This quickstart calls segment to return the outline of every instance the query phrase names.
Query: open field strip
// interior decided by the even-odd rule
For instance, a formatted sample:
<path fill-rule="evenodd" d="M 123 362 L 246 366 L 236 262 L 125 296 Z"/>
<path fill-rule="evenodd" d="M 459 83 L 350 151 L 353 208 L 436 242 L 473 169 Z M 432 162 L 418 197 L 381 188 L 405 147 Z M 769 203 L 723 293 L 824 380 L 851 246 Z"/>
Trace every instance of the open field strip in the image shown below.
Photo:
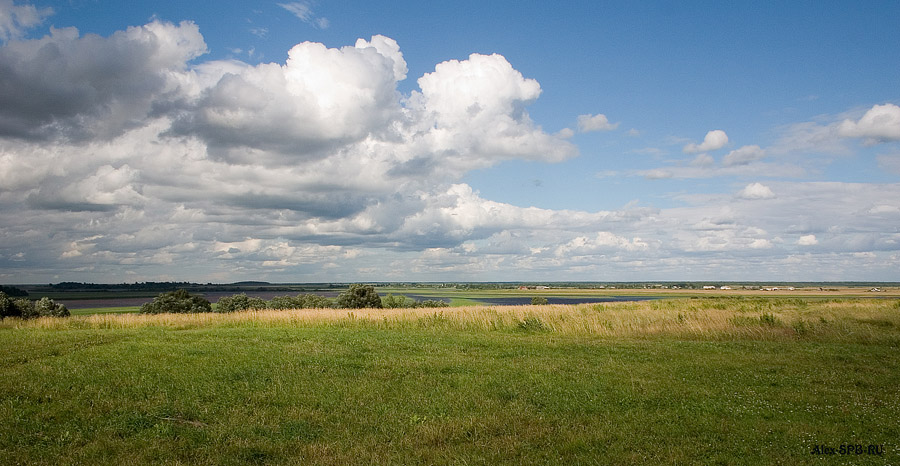
<path fill-rule="evenodd" d="M 136 313 L 140 310 L 140 306 L 123 306 L 119 307 L 102 307 L 92 308 L 70 309 L 70 313 L 74 316 L 81 315 L 87 315 L 105 313 Z"/>
<path fill-rule="evenodd" d="M 900 464 L 900 307 L 896 300 L 721 299 L 668 300 L 565 306 L 504 306 L 431 309 L 250 311 L 230 314 L 156 315 L 114 314 L 0 321 L 0 464 L 835 464 Z M 817 445 L 834 448 L 862 444 L 865 454 L 830 456 L 814 453 Z"/>
<path fill-rule="evenodd" d="M 572 305 L 520 306 L 470 306 L 434 309 L 336 309 L 256 310 L 232 313 L 137 315 L 106 313 L 76 316 L 66 319 L 45 318 L 25 321 L 10 318 L 0 322 L 0 327 L 32 327 L 52 329 L 156 327 L 189 328 L 212 326 L 308 326 L 326 325 L 351 326 L 359 325 L 385 329 L 401 329 L 413 327 L 432 327 L 471 331 L 488 331 L 528 329 L 562 335 L 616 337 L 645 337 L 658 336 L 723 339 L 740 338 L 822 338 L 857 341 L 900 336 L 900 308 L 895 300 L 844 299 L 826 300 L 743 298 L 715 298 L 711 299 L 681 299 Z"/>

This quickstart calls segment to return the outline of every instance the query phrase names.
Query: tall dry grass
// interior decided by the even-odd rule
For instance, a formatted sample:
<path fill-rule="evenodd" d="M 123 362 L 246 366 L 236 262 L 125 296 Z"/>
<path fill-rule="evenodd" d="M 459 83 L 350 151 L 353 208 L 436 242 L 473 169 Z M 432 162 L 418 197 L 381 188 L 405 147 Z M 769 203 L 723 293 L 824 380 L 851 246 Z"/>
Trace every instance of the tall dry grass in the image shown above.
<path fill-rule="evenodd" d="M 213 313 L 140 315 L 132 314 L 108 314 L 27 320 L 9 318 L 0 322 L 0 329 L 29 328 L 54 329 L 122 329 L 156 327 L 174 329 L 218 327 L 310 327 L 321 326 L 366 327 L 386 329 L 447 329 L 465 331 L 502 331 L 582 336 L 640 338 L 667 336 L 680 338 L 719 339 L 820 339 L 854 342 L 900 340 L 900 303 L 894 300 L 858 299 L 814 300 L 775 298 L 700 298 L 571 305 L 518 306 L 474 306 L 436 309 L 326 309 L 256 310 L 224 314 Z"/>

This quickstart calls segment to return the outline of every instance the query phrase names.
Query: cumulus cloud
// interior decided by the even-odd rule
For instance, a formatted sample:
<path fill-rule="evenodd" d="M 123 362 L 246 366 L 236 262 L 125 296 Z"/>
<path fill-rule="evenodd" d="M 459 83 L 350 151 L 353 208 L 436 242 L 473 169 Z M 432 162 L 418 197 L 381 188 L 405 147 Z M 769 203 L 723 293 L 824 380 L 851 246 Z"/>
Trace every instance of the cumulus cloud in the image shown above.
<path fill-rule="evenodd" d="M 215 83 L 202 91 L 198 99 L 179 115 L 173 126 L 172 134 L 197 136 L 210 145 L 215 156 L 238 163 L 247 163 L 257 158 L 271 156 L 258 151 L 273 151 L 289 160 L 307 157 L 321 157 L 337 147 L 358 141 L 374 132 L 384 131 L 400 118 L 401 108 L 395 84 L 406 77 L 406 64 L 396 42 L 384 36 L 374 36 L 371 41 L 359 40 L 355 45 L 331 50 L 318 43 L 305 42 L 292 48 L 284 65 L 265 63 L 253 67 L 229 62 L 210 63 L 198 70 L 196 80 Z"/>
<path fill-rule="evenodd" d="M 738 193 L 738 197 L 743 199 L 752 200 L 770 199 L 775 197 L 774 192 L 767 186 L 760 183 L 750 183 Z"/>
<path fill-rule="evenodd" d="M 584 115 L 579 115 L 577 119 L 578 128 L 579 132 L 585 133 L 585 132 L 608 131 L 616 129 L 619 125 L 619 123 L 610 123 L 606 115 L 602 114 L 592 115 L 586 114 Z"/>
<path fill-rule="evenodd" d="M 801 246 L 810 246 L 818 244 L 818 241 L 815 235 L 810 234 L 808 235 L 804 235 L 798 238 L 797 244 Z"/>
<path fill-rule="evenodd" d="M 328 251 L 334 246 L 334 262 L 310 262 L 309 274 L 319 267 L 335 268 L 356 245 L 414 251 L 437 246 L 453 247 L 521 224 L 572 223 L 564 215 L 488 202 L 457 182 L 467 171 L 515 158 L 554 162 L 578 155 L 567 134 L 547 134 L 531 120 L 525 108 L 540 95 L 539 83 L 523 76 L 501 55 L 478 55 L 442 63 L 419 79 L 420 90 L 402 96 L 396 84 L 407 77 L 407 65 L 396 41 L 379 35 L 339 49 L 306 42 L 291 48 L 286 62 L 249 65 L 235 60 L 192 63 L 207 48 L 195 24 L 154 22 L 105 37 L 79 34 L 75 29 L 53 29 L 48 37 L 6 44 L 1 48 L 0 123 L 0 203 L 3 221 L 0 235 L 9 239 L 0 250 L 0 262 L 50 263 L 61 258 L 82 264 L 84 273 L 103 267 L 141 267 L 207 251 L 217 260 L 234 260 L 238 271 L 261 264 L 272 269 L 304 267 L 303 250 Z M 35 224 L 55 233 L 52 243 L 36 248 L 31 241 Z"/>
<path fill-rule="evenodd" d="M 155 111 L 154 106 L 164 104 L 179 85 L 176 74 L 186 71 L 188 61 L 206 52 L 206 45 L 195 24 L 186 21 L 178 25 L 156 21 L 140 27 L 131 27 L 105 38 L 94 35 L 80 36 L 75 28 L 51 29 L 51 34 L 40 39 L 12 42 L 0 47 L 0 75 L 4 81 L 0 89 L 0 135 L 32 140 L 62 139 L 76 141 L 114 137 L 140 124 Z"/>
<path fill-rule="evenodd" d="M 688 144 L 683 147 L 683 153 L 695 153 L 718 150 L 725 146 L 728 142 L 728 136 L 723 130 L 713 130 L 708 132 L 704 138 L 704 140 L 701 144 L 691 143 Z"/>
<path fill-rule="evenodd" d="M 53 14 L 53 9 L 48 7 L 39 9 L 32 5 L 15 5 L 12 0 L 0 0 L 0 42 L 4 42 L 8 40 L 21 38 L 27 30 L 42 23 L 45 18 Z"/>
<path fill-rule="evenodd" d="M 900 107 L 889 103 L 882 105 L 875 105 L 870 109 L 857 121 L 846 119 L 837 126 L 837 132 L 841 137 L 862 138 L 871 143 L 875 143 L 900 140 Z"/>

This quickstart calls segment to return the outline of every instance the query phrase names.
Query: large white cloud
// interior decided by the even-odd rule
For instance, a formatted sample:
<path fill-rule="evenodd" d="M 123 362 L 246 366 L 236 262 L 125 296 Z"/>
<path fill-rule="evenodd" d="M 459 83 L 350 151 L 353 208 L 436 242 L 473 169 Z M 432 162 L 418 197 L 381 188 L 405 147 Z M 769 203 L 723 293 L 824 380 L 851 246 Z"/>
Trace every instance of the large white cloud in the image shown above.
<path fill-rule="evenodd" d="M 198 136 L 210 145 L 215 155 L 238 163 L 252 163 L 254 158 L 270 156 L 257 151 L 273 151 L 289 162 L 305 157 L 323 157 L 345 145 L 358 141 L 373 133 L 388 131 L 393 123 L 399 120 L 401 110 L 396 83 L 406 77 L 406 64 L 396 42 L 383 36 L 374 36 L 371 41 L 360 40 L 354 45 L 332 50 L 321 44 L 308 42 L 296 45 L 290 50 L 285 64 L 266 63 L 255 66 L 235 66 L 231 63 L 209 63 L 200 71 L 205 74 L 197 78 L 201 82 L 215 82 L 185 111 L 180 114 L 174 125 L 173 134 Z"/>

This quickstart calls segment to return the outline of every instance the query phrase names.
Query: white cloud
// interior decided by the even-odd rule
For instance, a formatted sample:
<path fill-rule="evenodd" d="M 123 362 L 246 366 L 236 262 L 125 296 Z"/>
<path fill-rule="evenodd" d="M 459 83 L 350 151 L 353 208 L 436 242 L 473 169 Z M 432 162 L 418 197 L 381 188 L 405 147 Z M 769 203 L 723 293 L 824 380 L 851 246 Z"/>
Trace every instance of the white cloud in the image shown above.
<path fill-rule="evenodd" d="M 338 146 L 358 141 L 373 133 L 387 130 L 393 122 L 400 118 L 401 110 L 396 82 L 406 77 L 406 64 L 395 41 L 382 36 L 374 36 L 370 41 L 360 40 L 352 47 L 329 49 L 322 44 L 307 42 L 295 46 L 290 50 L 286 64 L 265 63 L 253 67 L 235 66 L 231 63 L 211 63 L 202 68 L 195 79 L 215 83 L 202 91 L 198 100 L 186 111 L 181 113 L 173 126 L 173 134 L 198 136 L 208 143 L 217 157 L 239 163 L 262 156 L 283 161 L 291 161 L 308 157 L 319 157 Z"/>
<path fill-rule="evenodd" d="M 715 161 L 713 157 L 705 153 L 700 153 L 689 163 L 693 166 L 700 167 L 710 167 L 714 165 Z"/>
<path fill-rule="evenodd" d="M 799 152 L 848 155 L 853 153 L 846 139 L 862 139 L 865 145 L 872 145 L 900 141 L 900 107 L 894 104 L 887 103 L 882 105 L 875 105 L 859 117 L 859 112 L 848 112 L 850 117 L 829 115 L 819 117 L 816 121 L 804 122 L 786 126 L 778 142 L 771 148 L 774 153 L 790 154 Z"/>
<path fill-rule="evenodd" d="M 900 140 L 900 107 L 889 103 L 882 105 L 875 105 L 869 110 L 857 121 L 846 119 L 838 125 L 837 132 L 841 137 L 858 138 L 865 138 L 869 143 L 874 143 Z"/>
<path fill-rule="evenodd" d="M 602 114 L 592 115 L 586 114 L 584 115 L 579 115 L 577 119 L 578 128 L 579 132 L 585 133 L 585 132 L 608 131 L 616 129 L 619 125 L 619 123 L 610 123 L 606 115 Z"/>
<path fill-rule="evenodd" d="M 195 24 L 186 21 L 178 25 L 155 21 L 141 27 L 130 27 L 107 38 L 91 35 L 81 37 L 75 28 L 51 29 L 51 34 L 40 39 L 11 42 L 0 48 L 0 73 L 6 85 L 0 87 L 0 133 L 21 138 L 37 140 L 61 139 L 76 141 L 113 137 L 142 124 L 159 107 L 172 106 L 168 96 L 177 94 L 180 83 L 176 76 L 186 70 L 188 61 L 206 52 L 206 45 Z"/>
<path fill-rule="evenodd" d="M 754 239 L 749 246 L 752 249 L 769 249 L 773 247 L 773 244 L 767 239 Z"/>
<path fill-rule="evenodd" d="M 712 193 L 679 195 L 665 210 L 629 204 L 619 210 L 595 212 L 528 208 L 485 198 L 462 180 L 469 171 L 516 159 L 558 163 L 578 154 L 568 129 L 550 135 L 531 119 L 526 108 L 542 94 L 539 83 L 522 75 L 502 55 L 476 55 L 441 63 L 418 80 L 419 90 L 402 95 L 397 86 L 409 71 L 398 43 L 379 35 L 338 49 L 307 42 L 291 48 L 287 62 L 252 65 L 235 60 L 196 62 L 207 47 L 196 25 L 156 22 L 103 37 L 55 28 L 49 37 L 0 45 L 0 166 L 0 276 L 35 282 L 51 280 L 55 272 L 77 281 L 116 281 L 126 276 L 144 279 L 232 280 L 250 278 L 289 281 L 415 279 L 497 280 L 512 272 L 523 278 L 638 280 L 699 274 L 743 278 L 747 270 L 770 270 L 788 276 L 802 270 L 830 270 L 860 252 L 873 255 L 865 270 L 889 270 L 900 247 L 900 233 L 895 232 L 900 192 L 899 184 L 829 183 L 772 181 L 750 184 L 738 192 L 716 192 L 716 183 L 703 184 Z M 707 152 L 716 141 L 695 155 L 646 172 L 647 176 L 679 178 L 722 176 L 788 177 L 802 169 L 784 164 L 765 163 L 752 145 L 727 154 L 719 166 Z M 816 249 L 784 240 L 814 233 L 824 238 Z M 52 44 L 61 54 L 42 61 L 33 51 Z M 615 176 L 634 174 L 623 167 L 611 167 Z M 55 73 L 38 73 L 43 65 Z"/>
<path fill-rule="evenodd" d="M 285 3 L 279 3 L 278 5 L 291 13 L 302 21 L 319 29 L 327 29 L 330 23 L 328 19 L 323 17 L 317 17 L 313 11 L 310 2 L 300 1 L 295 2 Z"/>
<path fill-rule="evenodd" d="M 752 200 L 771 199 L 775 197 L 774 192 L 768 186 L 758 183 L 750 183 L 736 195 L 743 199 Z"/>
<path fill-rule="evenodd" d="M 804 235 L 798 238 L 797 244 L 801 246 L 810 246 L 818 244 L 818 241 L 815 235 L 810 234 L 808 235 Z"/>
<path fill-rule="evenodd" d="M 704 140 L 702 144 L 689 143 L 682 148 L 685 153 L 697 153 L 718 150 L 725 146 L 728 142 L 728 136 L 723 130 L 713 130 L 708 132 L 704 138 Z"/>
<path fill-rule="evenodd" d="M 762 159 L 766 156 L 765 151 L 757 145 L 752 145 L 748 146 L 744 146 L 736 150 L 730 152 L 723 158 L 722 162 L 724 166 L 747 165 Z"/>
<path fill-rule="evenodd" d="M 38 9 L 33 5 L 15 5 L 13 0 L 0 0 L 0 42 L 4 42 L 8 40 L 21 38 L 27 30 L 40 24 L 49 16 L 53 14 L 53 9 L 48 7 L 42 9 Z"/>

